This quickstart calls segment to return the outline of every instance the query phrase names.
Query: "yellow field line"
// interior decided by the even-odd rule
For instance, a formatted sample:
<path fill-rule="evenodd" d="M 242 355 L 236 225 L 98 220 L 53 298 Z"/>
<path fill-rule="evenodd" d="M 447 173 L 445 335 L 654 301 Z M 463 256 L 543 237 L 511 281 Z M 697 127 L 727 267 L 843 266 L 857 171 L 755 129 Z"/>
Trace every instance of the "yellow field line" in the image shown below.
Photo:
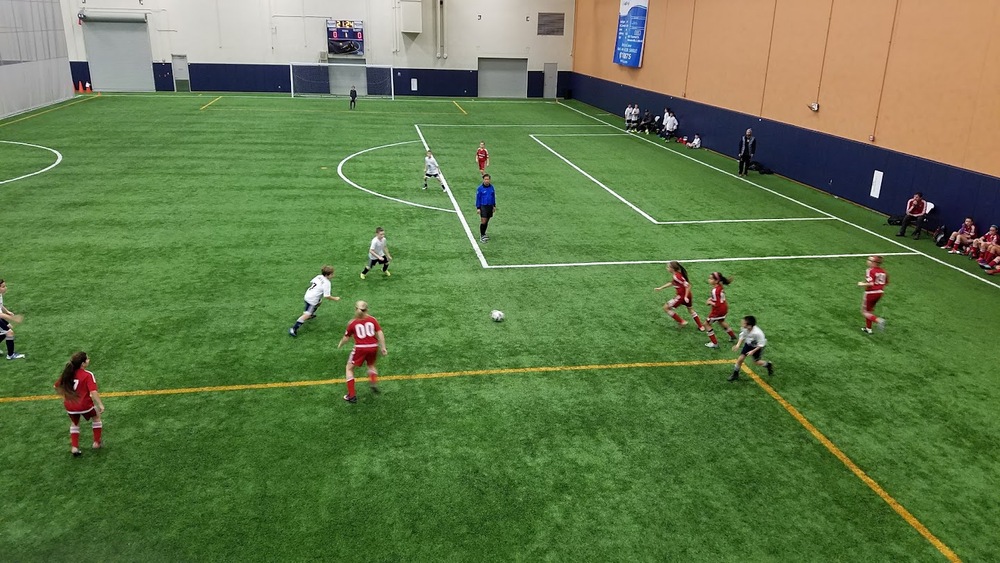
<path fill-rule="evenodd" d="M 732 360 L 708 360 L 700 361 L 656 362 L 569 366 L 551 366 L 474 370 L 405 375 L 385 376 L 380 377 L 380 381 L 406 381 L 466 376 L 535 373 L 613 369 L 695 366 L 729 364 Z M 344 384 L 346 379 L 328 379 L 285 382 L 165 389 L 141 390 L 101 393 L 104 398 L 164 395 L 266 389 L 273 389 L 338 384 Z M 0 403 L 43 401 L 61 399 L 56 394 L 16 397 L 0 397 Z"/>
<path fill-rule="evenodd" d="M 100 96 L 100 92 L 98 94 L 85 97 L 85 98 L 61 105 L 60 106 L 42 111 L 4 123 L 0 123 L 0 127 L 3 127 L 42 115 L 50 112 L 59 110 L 67 107 L 94 99 Z"/>
<path fill-rule="evenodd" d="M 454 105 L 465 115 L 469 115 L 468 114 L 458 103 L 458 102 L 453 100 Z"/>
<path fill-rule="evenodd" d="M 962 561 L 959 557 L 873 479 L 869 476 L 829 439 L 812 424 L 809 420 L 752 370 L 744 364 L 743 369 L 759 386 L 775 400 L 797 421 L 838 459 L 857 477 L 871 489 L 911 526 L 927 540 L 943 555 L 951 562 L 956 563 Z"/>
<path fill-rule="evenodd" d="M 202 106 L 199 111 L 203 110 L 210 106 L 222 98 L 224 96 L 218 96 L 210 102 Z"/>

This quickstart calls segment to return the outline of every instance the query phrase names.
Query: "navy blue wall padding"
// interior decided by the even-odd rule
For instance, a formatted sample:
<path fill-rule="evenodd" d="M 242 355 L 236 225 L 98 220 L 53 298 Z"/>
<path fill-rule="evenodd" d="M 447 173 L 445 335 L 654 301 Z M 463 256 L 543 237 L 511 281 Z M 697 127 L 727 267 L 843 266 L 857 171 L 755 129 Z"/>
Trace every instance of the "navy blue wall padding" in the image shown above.
<path fill-rule="evenodd" d="M 747 128 L 752 128 L 758 144 L 755 159 L 777 173 L 885 214 L 902 214 L 907 200 L 918 190 L 936 206 L 936 214 L 929 222 L 933 228 L 942 222 L 953 231 L 967 215 L 972 215 L 982 230 L 1000 221 L 1000 178 L 994 177 L 863 143 L 684 99 L 639 89 L 572 72 L 567 84 L 573 98 L 621 117 L 627 104 L 634 103 L 661 115 L 665 106 L 673 109 L 678 118 L 680 134 L 690 137 L 697 133 L 701 135 L 704 147 L 733 157 L 732 172 L 737 172 L 736 155 L 740 137 Z M 874 170 L 881 170 L 884 175 L 879 199 L 869 197 Z"/>
<path fill-rule="evenodd" d="M 322 66 L 297 66 L 296 73 L 297 78 L 295 86 L 295 94 L 330 94 L 329 68 Z"/>
<path fill-rule="evenodd" d="M 562 98 L 569 98 L 571 83 L 574 73 L 567 71 L 559 71 L 557 75 L 557 97 Z"/>
<path fill-rule="evenodd" d="M 395 68 L 395 96 L 415 95 L 426 96 L 459 97 L 478 97 L 478 71 L 472 70 L 446 70 L 424 69 L 411 69 Z M 418 88 L 417 92 L 411 91 L 410 84 L 411 78 L 418 78 Z"/>
<path fill-rule="evenodd" d="M 544 71 L 528 71 L 527 82 L 527 97 L 532 98 L 539 98 L 544 97 Z"/>
<path fill-rule="evenodd" d="M 175 88 L 172 71 L 172 63 L 157 63 L 152 63 L 154 76 L 155 90 L 158 91 L 175 91 Z"/>
<path fill-rule="evenodd" d="M 192 91 L 282 92 L 290 93 L 289 65 L 241 64 L 202 63 L 189 63 L 190 87 Z"/>
<path fill-rule="evenodd" d="M 91 78 L 88 61 L 70 61 L 72 81 L 75 89 L 79 82 L 86 84 L 91 82 Z"/>

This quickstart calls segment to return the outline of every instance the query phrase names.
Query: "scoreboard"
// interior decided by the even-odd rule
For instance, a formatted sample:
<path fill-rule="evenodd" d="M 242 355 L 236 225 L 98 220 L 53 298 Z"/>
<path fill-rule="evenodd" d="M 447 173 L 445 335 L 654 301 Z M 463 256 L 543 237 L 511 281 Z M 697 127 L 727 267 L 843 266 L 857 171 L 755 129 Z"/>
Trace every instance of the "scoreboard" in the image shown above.
<path fill-rule="evenodd" d="M 328 54 L 333 55 L 347 55 L 364 56 L 364 31 L 363 21 L 357 20 L 332 20 L 327 20 Z"/>

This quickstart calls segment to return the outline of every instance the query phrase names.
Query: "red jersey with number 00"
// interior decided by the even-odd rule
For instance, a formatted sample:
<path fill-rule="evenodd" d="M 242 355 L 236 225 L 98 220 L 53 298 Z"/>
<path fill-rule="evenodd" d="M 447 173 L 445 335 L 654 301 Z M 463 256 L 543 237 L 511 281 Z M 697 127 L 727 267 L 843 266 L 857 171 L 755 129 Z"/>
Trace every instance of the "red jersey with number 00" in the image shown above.
<path fill-rule="evenodd" d="M 879 267 L 868 268 L 866 272 L 866 282 L 872 285 L 865 290 L 865 294 L 879 294 L 883 293 L 884 288 L 889 282 L 887 272 Z"/>
<path fill-rule="evenodd" d="M 381 329 L 378 322 L 374 317 L 369 316 L 361 319 L 354 319 L 349 323 L 345 332 L 345 336 L 350 336 L 354 338 L 355 342 L 355 348 L 378 348 L 378 343 L 377 334 Z"/>
<path fill-rule="evenodd" d="M 90 392 L 98 390 L 95 377 L 91 372 L 81 368 L 76 371 L 74 378 L 74 390 L 77 396 L 77 399 L 64 399 L 64 406 L 67 412 L 73 414 L 80 414 L 88 412 L 94 408 L 94 404 Z M 58 389 L 58 380 L 54 386 Z"/>
<path fill-rule="evenodd" d="M 477 160 L 480 162 L 485 162 L 489 155 L 488 156 L 488 151 L 484 148 L 479 148 L 481 149 L 477 149 Z"/>

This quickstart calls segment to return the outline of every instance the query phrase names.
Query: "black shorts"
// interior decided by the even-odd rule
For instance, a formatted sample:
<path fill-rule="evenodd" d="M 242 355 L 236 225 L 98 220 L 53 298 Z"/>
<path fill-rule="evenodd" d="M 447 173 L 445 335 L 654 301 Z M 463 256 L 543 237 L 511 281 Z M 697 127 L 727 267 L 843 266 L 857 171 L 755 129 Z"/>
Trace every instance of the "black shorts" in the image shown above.
<path fill-rule="evenodd" d="M 439 174 L 433 174 L 425 173 L 425 177 L 429 177 L 438 178 Z"/>
<path fill-rule="evenodd" d="M 5 332 L 9 330 L 10 330 L 10 326 L 7 320 L 3 319 L 0 319 L 0 332 Z"/>
<path fill-rule="evenodd" d="M 741 355 L 748 355 L 750 351 L 751 351 L 756 347 L 749 344 L 750 343 L 745 343 L 741 351 Z M 759 348 L 751 357 L 755 360 L 760 360 L 762 354 L 764 349 L 764 347 Z"/>
<path fill-rule="evenodd" d="M 482 205 L 480 208 L 480 216 L 484 218 L 491 218 L 494 213 L 494 207 L 496 206 L 490 205 Z"/>

